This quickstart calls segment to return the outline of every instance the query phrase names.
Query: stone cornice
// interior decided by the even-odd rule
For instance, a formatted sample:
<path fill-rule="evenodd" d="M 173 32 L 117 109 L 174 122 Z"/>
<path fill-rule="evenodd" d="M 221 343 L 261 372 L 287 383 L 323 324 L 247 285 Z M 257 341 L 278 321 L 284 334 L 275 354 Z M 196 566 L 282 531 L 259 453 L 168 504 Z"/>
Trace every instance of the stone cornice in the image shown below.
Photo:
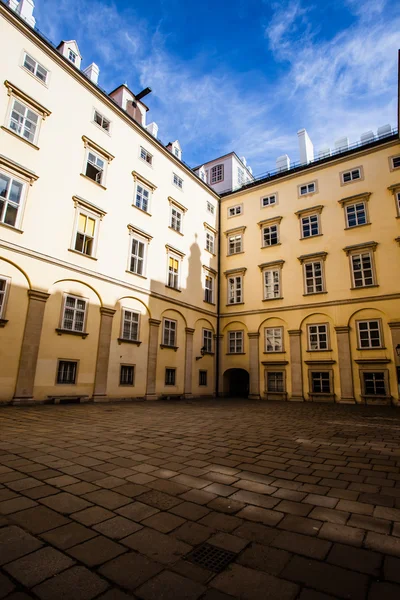
<path fill-rule="evenodd" d="M 4 85 L 6 86 L 8 95 L 10 96 L 12 95 L 20 99 L 34 109 L 34 111 L 40 114 L 43 120 L 47 117 L 51 115 L 51 111 L 46 108 L 42 105 L 9 81 L 5 79 Z"/>
<path fill-rule="evenodd" d="M 87 147 L 91 148 L 98 153 L 105 157 L 109 163 L 115 158 L 112 154 L 86 136 L 82 134 L 82 139 L 84 143 L 84 147 L 87 148 Z"/>
<path fill-rule="evenodd" d="M 0 154 L 0 165 L 9 169 L 17 173 L 25 178 L 29 180 L 31 186 L 35 181 L 37 181 L 39 177 L 33 172 L 16 162 Z"/>
<path fill-rule="evenodd" d="M 134 181 L 139 181 L 143 184 L 148 187 L 154 192 L 157 188 L 157 186 L 152 183 L 137 172 L 138 171 L 132 170 L 132 174 Z"/>
<path fill-rule="evenodd" d="M 346 252 L 346 255 L 352 254 L 354 252 L 366 250 L 370 250 L 375 251 L 378 244 L 378 242 L 372 241 L 368 241 L 370 242 L 365 242 L 345 247 L 345 248 L 342 249 Z"/>

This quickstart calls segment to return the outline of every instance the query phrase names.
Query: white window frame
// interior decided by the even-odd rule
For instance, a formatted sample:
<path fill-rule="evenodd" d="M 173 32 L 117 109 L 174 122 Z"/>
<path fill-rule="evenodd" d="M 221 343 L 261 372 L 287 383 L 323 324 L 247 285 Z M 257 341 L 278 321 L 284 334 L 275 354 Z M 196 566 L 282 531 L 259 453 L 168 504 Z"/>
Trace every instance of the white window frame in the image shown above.
<path fill-rule="evenodd" d="M 382 398 L 383 397 L 387 398 L 390 394 L 390 383 L 388 371 L 387 369 L 383 370 L 376 369 L 372 370 L 360 370 L 361 386 L 362 392 L 361 396 L 367 397 L 371 398 L 372 397 Z M 377 387 L 376 384 L 376 375 L 379 375 L 379 381 L 383 381 L 384 387 L 384 394 L 374 394 L 367 392 L 366 387 L 366 376 L 372 378 L 375 391 Z"/>
<path fill-rule="evenodd" d="M 346 223 L 346 227 L 352 229 L 356 227 L 364 225 L 369 223 L 367 207 L 366 201 L 362 200 L 357 202 L 346 204 L 345 209 Z M 352 209 L 352 214 L 354 214 L 355 224 L 350 224 L 349 216 L 349 209 Z M 360 212 L 362 212 L 357 208 L 361 206 L 363 207 L 362 213 L 364 216 L 364 222 L 360 222 Z"/>
<path fill-rule="evenodd" d="M 128 267 L 128 271 L 133 274 L 139 276 L 146 277 L 147 255 L 148 239 L 144 238 L 137 234 L 131 232 L 130 239 L 130 251 Z M 139 248 L 143 248 L 143 256 L 140 256 Z M 136 269 L 132 269 L 132 264 L 136 264 Z M 134 254 L 134 244 L 137 251 Z M 138 266 L 141 265 L 141 268 Z"/>
<path fill-rule="evenodd" d="M 136 365 L 130 364 L 120 364 L 119 382 L 119 386 L 123 386 L 134 387 L 135 385 Z M 132 380 L 131 382 L 127 381 L 123 381 L 122 375 L 123 373 L 123 369 L 129 369 L 132 374 Z"/>
<path fill-rule="evenodd" d="M 330 349 L 329 334 L 329 327 L 328 323 L 312 323 L 307 325 L 308 351 L 326 351 Z"/>
<path fill-rule="evenodd" d="M 284 328 L 281 326 L 275 326 L 271 327 L 264 327 L 264 351 L 267 353 L 278 353 L 284 351 L 284 341 L 283 337 L 284 333 Z M 273 349 L 268 349 L 270 345 Z"/>
<path fill-rule="evenodd" d="M 301 216 L 300 215 L 301 231 L 301 239 L 305 239 L 313 237 L 321 234 L 320 221 L 320 213 L 311 213 Z M 314 227 L 315 230 L 315 223 L 316 225 L 316 233 L 312 231 Z M 308 226 L 309 232 L 308 236 L 306 233 Z"/>
<path fill-rule="evenodd" d="M 396 204 L 397 216 L 400 217 L 400 191 L 395 191 L 395 198 Z"/>
<path fill-rule="evenodd" d="M 180 289 L 181 269 L 181 257 L 171 252 L 168 252 L 167 257 L 167 282 L 166 284 L 168 288 L 178 290 Z M 171 270 L 170 265 L 170 260 L 176 261 L 177 267 L 177 271 Z M 171 285 L 171 283 L 175 283 L 175 285 Z"/>
<path fill-rule="evenodd" d="M 227 276 L 227 304 L 230 305 L 239 304 L 243 303 L 243 274 L 232 274 Z"/>
<path fill-rule="evenodd" d="M 237 205 L 231 206 L 227 208 L 227 217 L 229 218 L 233 218 L 243 213 L 243 204 L 241 204 Z"/>
<path fill-rule="evenodd" d="M 24 99 L 16 95 L 11 95 L 9 108 L 6 125 L 6 128 L 21 139 L 35 146 L 37 146 L 43 116 L 31 105 Z M 17 130 L 11 126 L 12 118 L 12 114 L 14 111 L 14 106 L 17 101 L 25 109 L 21 124 L 17 125 Z M 25 124 L 29 121 L 27 117 L 29 111 L 35 115 L 37 119 L 33 138 L 31 139 L 23 135 L 25 128 Z M 21 116 L 17 111 L 14 112 Z M 19 127 L 20 131 L 17 131 Z"/>
<path fill-rule="evenodd" d="M 324 259 L 315 259 L 303 263 L 304 290 L 304 294 L 308 295 L 320 293 L 325 293 Z M 321 275 L 316 274 L 317 269 L 316 265 L 320 265 Z M 308 290 L 308 282 L 312 283 L 312 290 Z M 319 277 L 322 280 L 319 283 Z"/>
<path fill-rule="evenodd" d="M 211 354 L 213 353 L 213 332 L 211 329 L 203 328 L 202 331 L 202 349 L 204 349 L 204 353 Z"/>
<path fill-rule="evenodd" d="M 6 276 L 0 275 L 0 282 L 4 282 L 4 289 L 0 289 L 0 321 L 5 319 L 6 310 L 11 284 L 11 278 Z"/>
<path fill-rule="evenodd" d="M 93 111 L 93 117 L 92 121 L 96 126 L 109 135 L 110 135 L 111 131 L 111 123 L 110 119 L 106 118 L 98 109 L 94 108 Z M 96 119 L 96 114 L 100 119 L 100 124 Z M 104 127 L 104 124 L 107 124 L 107 127 Z"/>
<path fill-rule="evenodd" d="M 140 323 L 140 312 L 131 309 L 122 307 L 121 312 L 121 331 L 120 336 L 121 340 L 130 341 L 139 341 Z M 125 335 L 125 325 L 127 325 L 127 329 L 129 329 L 129 335 Z M 136 329 L 136 336 L 131 334 Z M 135 315 L 135 319 L 131 318 Z"/>
<path fill-rule="evenodd" d="M 182 234 L 183 224 L 184 211 L 183 211 L 175 204 L 171 202 L 170 209 L 170 222 L 169 227 L 178 233 Z"/>
<path fill-rule="evenodd" d="M 72 64 L 76 65 L 76 60 L 78 57 L 77 53 L 73 51 L 73 50 L 69 48 L 68 51 L 68 59 Z"/>
<path fill-rule="evenodd" d="M 150 205 L 152 197 L 152 189 L 144 184 L 140 180 L 136 179 L 135 183 L 134 194 L 134 199 L 133 206 L 146 213 L 150 214 Z M 148 205 L 145 208 L 145 203 Z M 147 193 L 147 198 L 145 197 Z"/>
<path fill-rule="evenodd" d="M 358 288 L 370 287 L 376 285 L 376 279 L 375 274 L 373 252 L 369 250 L 358 252 L 354 252 L 350 254 L 351 275 L 352 277 L 353 288 L 360 289 Z M 357 285 L 356 280 L 356 272 L 361 272 L 361 285 Z M 360 262 L 360 269 L 355 270 L 354 260 L 358 258 Z M 363 262 L 366 257 L 370 258 L 369 259 L 370 267 L 364 266 Z M 365 271 L 370 271 L 371 275 L 366 276 Z M 371 283 L 366 283 L 367 279 L 371 279 Z"/>
<path fill-rule="evenodd" d="M 181 190 L 183 190 L 183 180 L 180 176 L 175 173 L 173 173 L 172 176 L 172 182 L 175 187 Z"/>
<path fill-rule="evenodd" d="M 77 381 L 79 362 L 78 360 L 58 359 L 57 363 L 56 380 L 56 385 L 76 385 Z M 74 373 L 74 380 L 73 382 L 69 381 L 59 381 L 60 369 L 60 363 L 69 363 L 75 365 L 73 373 Z"/>
<path fill-rule="evenodd" d="M 245 170 L 239 166 L 237 166 L 237 181 L 239 186 L 241 186 L 245 184 L 246 182 L 246 177 Z"/>
<path fill-rule="evenodd" d="M 357 329 L 358 345 L 358 349 L 361 350 L 378 349 L 383 347 L 382 324 L 381 319 L 375 318 L 377 319 L 367 319 L 356 321 Z M 378 337 L 374 338 L 371 334 L 373 332 L 378 332 Z M 378 344 L 373 344 L 373 339 L 378 339 Z M 364 333 L 367 335 L 362 335 Z M 372 328 L 372 324 L 374 325 Z"/>
<path fill-rule="evenodd" d="M 6 193 L 6 196 L 0 196 L 0 201 L 4 202 L 3 206 L 0 209 L 0 224 L 15 229 L 19 229 L 21 225 L 22 220 L 25 207 L 28 187 L 27 181 L 17 176 L 15 176 L 13 172 L 6 170 L 0 166 L 0 175 L 10 180 L 8 186 Z M 21 191 L 18 202 L 9 198 L 12 187 L 14 181 L 19 186 L 21 186 Z M 16 219 L 14 224 L 7 223 L 3 220 L 7 213 L 8 208 L 15 209 L 16 211 Z"/>
<path fill-rule="evenodd" d="M 229 256 L 243 252 L 243 233 L 233 233 L 227 236 L 228 248 L 228 254 Z"/>
<path fill-rule="evenodd" d="M 213 204 L 209 201 L 207 201 L 206 208 L 207 212 L 212 215 L 216 214 L 215 213 L 215 208 Z"/>
<path fill-rule="evenodd" d="M 298 196 L 301 197 L 312 194 L 317 193 L 318 189 L 317 183 L 317 179 L 300 185 L 298 185 Z"/>
<path fill-rule="evenodd" d="M 152 167 L 153 165 L 153 155 L 142 146 L 140 146 L 139 149 L 139 158 L 146 164 Z"/>
<path fill-rule="evenodd" d="M 214 255 L 215 253 L 215 233 L 208 228 L 206 226 L 205 231 L 205 249 L 209 252 Z"/>
<path fill-rule="evenodd" d="M 341 184 L 344 185 L 351 183 L 355 181 L 359 181 L 363 179 L 363 171 L 361 166 L 357 167 L 355 167 L 346 171 L 342 172 L 340 175 L 341 180 Z"/>
<path fill-rule="evenodd" d="M 96 258 L 99 234 L 100 222 L 102 220 L 102 216 L 94 212 L 89 210 L 78 203 L 76 204 L 76 212 L 71 249 L 75 252 L 87 257 Z M 85 217 L 94 221 L 94 235 L 92 236 L 80 231 L 79 228 L 80 215 Z M 92 252 L 88 253 L 77 249 L 77 242 L 78 234 L 83 235 L 86 240 L 91 238 L 92 242 Z"/>
<path fill-rule="evenodd" d="M 389 165 L 390 171 L 394 171 L 395 170 L 400 169 L 400 154 L 398 155 L 397 155 L 389 157 Z"/>
<path fill-rule="evenodd" d="M 266 394 L 284 394 L 286 391 L 286 382 L 285 371 L 277 368 L 272 371 L 267 369 L 265 372 L 266 378 L 265 376 Z M 280 383 L 282 385 L 276 385 Z"/>
<path fill-rule="evenodd" d="M 333 370 L 322 370 L 324 369 L 319 370 L 313 369 L 309 371 L 310 392 L 313 396 L 314 394 L 319 395 L 329 395 L 333 394 Z M 329 390 L 327 391 L 322 389 L 323 387 L 323 383 L 326 383 L 327 378 L 329 382 Z M 321 390 L 317 391 L 314 390 L 314 382 L 319 382 Z M 319 375 L 319 378 L 314 376 Z"/>
<path fill-rule="evenodd" d="M 279 223 L 270 223 L 272 224 L 265 225 L 261 227 L 262 235 L 262 248 L 278 245 L 280 244 L 280 230 Z"/>
<path fill-rule="evenodd" d="M 68 293 L 64 293 L 62 309 L 61 316 L 61 330 L 67 332 L 73 332 L 77 333 L 84 334 L 85 332 L 88 310 L 88 306 L 89 302 L 88 299 Z M 72 328 L 65 327 L 66 321 L 66 315 L 65 317 L 66 310 L 73 310 Z M 77 321 L 76 316 L 77 312 L 82 313 L 83 311 L 82 329 L 76 328 Z M 73 307 L 67 305 L 68 298 L 74 299 L 75 303 Z M 84 309 L 77 307 L 79 301 L 86 303 Z"/>
<path fill-rule="evenodd" d="M 273 268 L 267 268 L 263 269 L 262 273 L 263 279 L 264 300 L 278 299 L 282 297 L 281 286 L 281 268 L 277 267 Z"/>
<path fill-rule="evenodd" d="M 266 196 L 261 197 L 260 201 L 261 203 L 261 208 L 266 208 L 268 207 L 277 205 L 278 201 L 278 195 L 277 193 L 273 193 Z"/>
<path fill-rule="evenodd" d="M 176 348 L 177 346 L 177 320 L 167 318 L 163 318 L 162 339 L 162 345 L 167 347 Z"/>
<path fill-rule="evenodd" d="M 101 186 L 105 187 L 105 183 L 107 167 L 108 162 L 106 157 L 92 148 L 93 147 L 88 146 L 85 152 L 85 156 L 83 174 L 88 178 Z M 87 174 L 88 164 L 90 164 L 99 170 L 94 179 Z M 102 170 L 97 163 L 97 161 L 101 161 L 103 164 Z M 93 155 L 91 156 L 94 157 L 94 161 L 90 159 L 89 155 Z M 102 175 L 99 177 L 99 173 Z"/>
<path fill-rule="evenodd" d="M 204 301 L 211 304 L 214 304 L 214 298 L 215 280 L 215 276 L 210 273 L 211 272 L 207 272 L 205 273 L 204 290 Z M 211 281 L 211 285 L 209 285 L 210 283 Z"/>
<path fill-rule="evenodd" d="M 210 178 L 211 176 L 210 183 L 212 185 L 224 181 L 224 164 L 223 163 L 212 166 L 210 170 Z"/>
<path fill-rule="evenodd" d="M 228 345 L 227 354 L 244 354 L 244 330 L 234 330 L 228 332 Z"/>
<path fill-rule="evenodd" d="M 21 67 L 38 81 L 47 87 L 48 86 L 50 71 L 46 68 L 29 54 L 28 52 L 24 51 L 22 61 Z M 27 58 L 31 60 L 34 64 L 32 70 L 25 65 Z M 41 69 L 47 73 L 44 79 L 37 75 L 39 69 Z"/>

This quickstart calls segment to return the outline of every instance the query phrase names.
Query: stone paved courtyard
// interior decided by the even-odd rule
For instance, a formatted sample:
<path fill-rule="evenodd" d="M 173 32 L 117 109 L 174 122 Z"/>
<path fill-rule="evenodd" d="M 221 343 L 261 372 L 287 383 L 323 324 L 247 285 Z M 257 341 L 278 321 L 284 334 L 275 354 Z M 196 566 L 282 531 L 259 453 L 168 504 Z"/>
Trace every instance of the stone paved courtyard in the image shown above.
<path fill-rule="evenodd" d="M 137 598 L 145 600 L 227 600 L 234 597 L 249 600 L 320 600 L 332 598 L 400 600 L 400 411 L 387 408 L 214 400 L 204 401 L 23 407 L 5 407 L 0 410 L 0 598 L 19 600 L 27 598 L 89 600 L 95 598 L 114 600 Z M 187 555 L 205 543 L 204 551 L 226 550 L 230 564 L 218 574 L 212 564 L 199 564 Z"/>

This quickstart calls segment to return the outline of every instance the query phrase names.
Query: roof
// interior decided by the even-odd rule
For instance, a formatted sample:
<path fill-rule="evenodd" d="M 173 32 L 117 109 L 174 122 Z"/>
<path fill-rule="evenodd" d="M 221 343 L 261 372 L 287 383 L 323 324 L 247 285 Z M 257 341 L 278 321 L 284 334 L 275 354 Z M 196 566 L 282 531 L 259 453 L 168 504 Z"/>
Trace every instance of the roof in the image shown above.
<path fill-rule="evenodd" d="M 247 165 L 244 164 L 235 151 L 231 152 L 216 158 L 209 161 L 207 161 L 198 166 L 193 168 L 193 172 L 199 169 L 203 166 L 207 165 L 213 162 L 224 159 L 225 158 L 231 156 L 235 156 L 236 158 L 246 170 L 250 176 L 251 177 L 253 178 L 254 176 L 250 171 Z"/>
<path fill-rule="evenodd" d="M 146 111 L 149 111 L 149 109 L 147 105 L 140 100 L 136 100 L 136 95 L 130 90 L 126 84 L 122 84 L 120 85 L 109 93 L 109 97 L 110 96 L 122 88 L 124 88 L 134 97 L 136 101 L 145 107 Z"/>
<path fill-rule="evenodd" d="M 57 47 L 58 50 L 63 44 L 75 44 L 77 51 L 80 57 L 81 59 L 82 57 L 77 43 L 76 40 L 72 40 L 66 41 L 67 40 L 62 40 Z"/>

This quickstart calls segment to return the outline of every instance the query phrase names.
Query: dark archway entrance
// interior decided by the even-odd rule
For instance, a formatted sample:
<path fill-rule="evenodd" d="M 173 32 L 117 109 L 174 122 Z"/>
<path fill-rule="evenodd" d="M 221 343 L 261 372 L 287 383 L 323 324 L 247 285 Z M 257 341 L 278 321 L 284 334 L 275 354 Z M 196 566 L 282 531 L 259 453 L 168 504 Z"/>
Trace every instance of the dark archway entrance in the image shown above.
<path fill-rule="evenodd" d="M 239 398 L 247 398 L 249 393 L 249 375 L 247 371 L 243 369 L 233 368 L 225 371 L 223 378 L 223 386 L 224 396 L 234 397 Z"/>

